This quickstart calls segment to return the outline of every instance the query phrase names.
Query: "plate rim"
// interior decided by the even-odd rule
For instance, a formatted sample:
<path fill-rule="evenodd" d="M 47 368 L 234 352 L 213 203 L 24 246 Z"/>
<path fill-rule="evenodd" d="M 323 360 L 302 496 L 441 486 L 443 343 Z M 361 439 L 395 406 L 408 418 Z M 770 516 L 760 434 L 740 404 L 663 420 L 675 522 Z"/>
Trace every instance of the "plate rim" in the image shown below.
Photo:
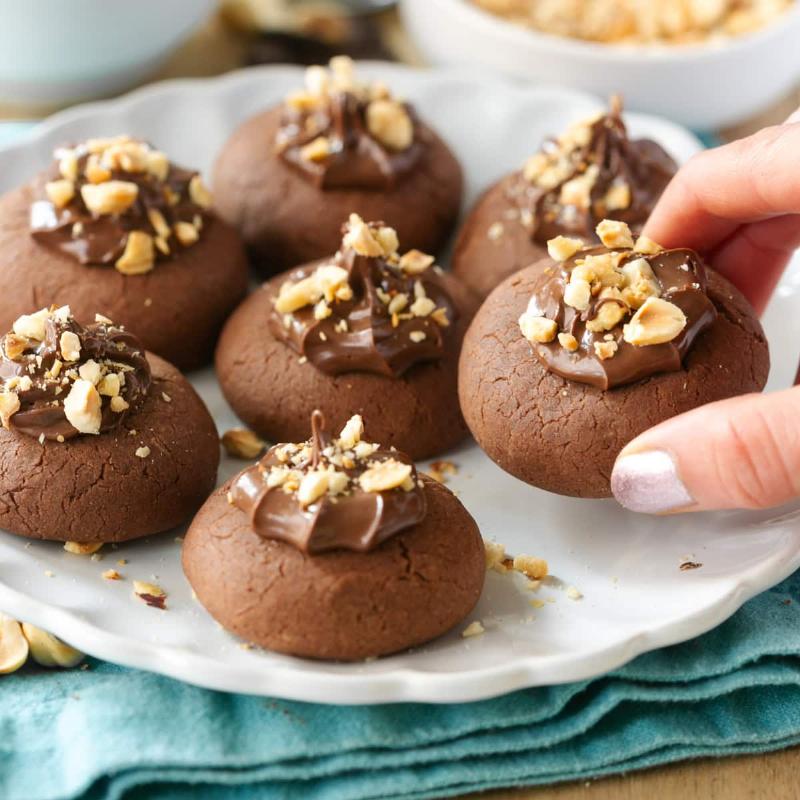
<path fill-rule="evenodd" d="M 206 688 L 336 705 L 399 702 L 451 703 L 475 701 L 534 686 L 555 685 L 555 680 L 542 678 L 542 673 L 558 671 L 560 683 L 584 680 L 611 671 L 645 652 L 693 638 L 720 624 L 753 596 L 780 581 L 800 567 L 800 547 L 788 558 L 777 548 L 751 573 L 736 580 L 712 603 L 690 615 L 665 620 L 656 627 L 643 628 L 592 653 L 556 657 L 525 656 L 512 663 L 453 674 L 403 667 L 370 676 L 368 682 L 358 668 L 348 673 L 315 673 L 311 682 L 307 672 L 295 670 L 290 662 L 259 668 L 257 664 L 232 664 L 188 650 L 180 646 L 151 643 L 110 632 L 68 609 L 50 604 L 0 582 L 0 606 L 5 612 L 45 628 L 92 656 L 124 666 L 148 670 Z M 257 92 L 259 83 L 273 76 L 298 77 L 304 68 L 287 64 L 244 68 L 218 77 L 173 79 L 145 86 L 116 98 L 83 104 L 60 111 L 39 123 L 19 139 L 0 147 L 0 159 L 11 158 L 15 152 L 27 151 L 68 126 L 92 117 L 136 112 L 136 107 L 173 92 L 220 95 L 235 92 L 240 85 L 252 84 Z M 598 103 L 602 102 L 588 93 L 554 87 L 524 85 L 475 69 L 454 67 L 426 69 L 377 61 L 359 62 L 367 73 L 404 74 L 428 81 L 475 82 L 533 103 L 535 97 Z M 667 131 L 690 150 L 702 147 L 695 136 L 680 126 L 650 114 L 626 114 L 632 121 L 644 118 L 654 127 Z"/>

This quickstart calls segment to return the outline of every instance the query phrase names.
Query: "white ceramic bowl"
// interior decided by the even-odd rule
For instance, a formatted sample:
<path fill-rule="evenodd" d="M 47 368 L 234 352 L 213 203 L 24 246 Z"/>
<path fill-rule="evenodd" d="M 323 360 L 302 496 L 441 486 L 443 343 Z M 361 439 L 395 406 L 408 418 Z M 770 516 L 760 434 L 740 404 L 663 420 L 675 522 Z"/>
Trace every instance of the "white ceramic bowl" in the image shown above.
<path fill-rule="evenodd" d="M 0 102 L 30 105 L 60 104 L 119 91 L 137 82 L 160 64 L 181 40 L 206 18 L 215 4 L 215 0 L 0 0 Z"/>
<path fill-rule="evenodd" d="M 659 114 L 694 128 L 711 130 L 738 122 L 766 108 L 787 94 L 800 81 L 800 2 L 780 20 L 758 32 L 720 44 L 658 47 L 605 45 L 552 36 L 519 26 L 483 11 L 466 0 L 401 0 L 401 11 L 409 33 L 424 58 L 433 64 L 469 64 L 486 66 L 515 77 L 572 87 L 603 96 L 616 92 L 622 93 L 628 108 Z"/>

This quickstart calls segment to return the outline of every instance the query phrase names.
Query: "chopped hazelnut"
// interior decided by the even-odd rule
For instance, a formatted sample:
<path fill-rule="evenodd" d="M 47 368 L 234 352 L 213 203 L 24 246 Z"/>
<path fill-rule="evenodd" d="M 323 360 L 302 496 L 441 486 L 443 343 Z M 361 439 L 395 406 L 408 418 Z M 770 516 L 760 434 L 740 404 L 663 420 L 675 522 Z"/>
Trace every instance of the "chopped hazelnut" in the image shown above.
<path fill-rule="evenodd" d="M 154 176 L 157 180 L 164 181 L 168 178 L 170 167 L 169 161 L 167 157 L 163 152 L 157 151 L 149 151 L 146 157 L 145 168 L 148 173 Z"/>
<path fill-rule="evenodd" d="M 136 457 L 144 459 L 150 456 L 151 452 L 150 448 L 147 446 L 141 446 L 136 449 L 135 454 Z"/>
<path fill-rule="evenodd" d="M 190 246 L 198 241 L 199 237 L 199 232 L 197 227 L 192 223 L 184 221 L 179 221 L 174 224 L 174 230 L 177 240 L 184 246 Z"/>
<path fill-rule="evenodd" d="M 64 550 L 72 554 L 81 555 L 91 555 L 98 552 L 103 546 L 103 542 L 80 542 L 68 541 L 64 543 Z"/>
<path fill-rule="evenodd" d="M 540 580 L 547 576 L 548 572 L 548 563 L 543 559 L 528 555 L 521 554 L 514 557 L 513 562 L 513 569 L 524 574 L 531 579 L 536 580 Z"/>
<path fill-rule="evenodd" d="M 548 253 L 552 259 L 558 262 L 565 262 L 570 258 L 584 246 L 583 240 L 561 236 L 557 236 L 547 242 Z"/>
<path fill-rule="evenodd" d="M 565 304 L 580 311 L 584 311 L 588 309 L 591 298 L 591 285 L 586 281 L 577 279 L 573 276 L 569 283 L 565 287 L 563 300 Z"/>
<path fill-rule="evenodd" d="M 434 262 L 434 257 L 415 249 L 407 252 L 400 257 L 399 264 L 402 271 L 410 275 L 417 275 L 426 271 Z"/>
<path fill-rule="evenodd" d="M 0 421 L 5 429 L 9 428 L 9 424 L 10 418 L 20 409 L 20 403 L 17 393 L 10 391 L 4 391 L 0 393 Z"/>
<path fill-rule="evenodd" d="M 434 301 L 427 297 L 418 297 L 410 307 L 410 312 L 417 317 L 427 317 L 436 309 L 436 305 Z"/>
<path fill-rule="evenodd" d="M 65 415 L 70 424 L 81 433 L 96 434 L 100 433 L 101 417 L 101 398 L 92 382 L 82 379 L 78 379 L 73 383 L 69 393 L 65 399 L 63 406 Z"/>
<path fill-rule="evenodd" d="M 545 317 L 535 315 L 527 311 L 519 317 L 519 327 L 524 337 L 531 343 L 547 343 L 552 341 L 556 338 L 557 330 L 557 323 Z"/>
<path fill-rule="evenodd" d="M 200 175 L 194 175 L 190 180 L 188 189 L 190 199 L 197 205 L 204 209 L 210 208 L 212 204 L 212 197 L 211 193 L 204 183 Z"/>
<path fill-rule="evenodd" d="M 48 309 L 43 309 L 33 314 L 20 316 L 13 324 L 13 332 L 17 335 L 38 341 L 44 340 L 46 328 L 46 321 L 48 317 Z"/>
<path fill-rule="evenodd" d="M 387 148 L 397 151 L 405 150 L 412 144 L 414 135 L 413 123 L 408 113 L 402 104 L 394 100 L 378 99 L 369 103 L 366 110 L 367 127 L 371 135 Z"/>
<path fill-rule="evenodd" d="M 297 493 L 297 499 L 302 507 L 306 507 L 312 504 L 326 493 L 328 486 L 328 473 L 320 470 L 310 472 L 304 475 L 301 480 Z"/>
<path fill-rule="evenodd" d="M 65 179 L 61 179 L 49 182 L 45 186 L 45 193 L 52 204 L 58 209 L 65 207 L 73 198 L 75 194 L 75 188 L 72 181 Z"/>
<path fill-rule="evenodd" d="M 119 375 L 115 373 L 109 373 L 101 378 L 97 385 L 98 391 L 101 396 L 107 396 L 113 398 L 119 396 L 121 387 Z"/>
<path fill-rule="evenodd" d="M 618 349 L 618 344 L 614 341 L 594 342 L 594 348 L 596 356 L 601 360 L 605 360 L 613 357 L 616 353 Z"/>
<path fill-rule="evenodd" d="M 98 184 L 84 184 L 81 188 L 81 196 L 89 211 L 94 215 L 111 214 L 121 214 L 129 208 L 138 196 L 138 185 L 132 182 L 113 180 Z"/>
<path fill-rule="evenodd" d="M 372 466 L 359 476 L 359 483 L 364 492 L 378 492 L 391 490 L 399 487 L 411 476 L 412 470 L 411 465 L 392 459 L 388 459 Z"/>
<path fill-rule="evenodd" d="M 635 252 L 648 255 L 654 255 L 660 253 L 663 249 L 660 245 L 650 238 L 641 235 L 637 240 L 634 247 Z"/>
<path fill-rule="evenodd" d="M 426 339 L 426 332 L 416 330 L 409 333 L 409 339 L 414 343 L 420 343 Z"/>
<path fill-rule="evenodd" d="M 225 431 L 222 437 L 222 444 L 228 454 L 235 458 L 246 459 L 250 460 L 256 458 L 265 449 L 265 443 L 252 430 L 241 428 L 236 428 Z"/>
<path fill-rule="evenodd" d="M 121 395 L 111 396 L 110 403 L 110 407 L 113 413 L 121 413 L 129 408 L 129 404 L 124 399 Z"/>
<path fill-rule="evenodd" d="M 339 445 L 344 449 L 352 449 L 356 444 L 360 442 L 363 435 L 364 429 L 363 420 L 361 415 L 353 415 L 344 426 L 339 436 Z"/>
<path fill-rule="evenodd" d="M 569 333 L 558 333 L 558 340 L 561 346 L 569 352 L 573 352 L 577 350 L 579 346 L 579 343 L 575 336 Z"/>
<path fill-rule="evenodd" d="M 356 214 L 351 214 L 348 224 L 347 230 L 343 238 L 342 246 L 354 249 L 360 255 L 371 257 L 378 257 L 384 255 L 384 249 L 381 243 L 376 237 L 367 223 Z"/>
<path fill-rule="evenodd" d="M 81 343 L 79 337 L 73 331 L 64 331 L 61 335 L 59 341 L 59 346 L 62 357 L 64 361 L 73 362 L 79 360 L 81 349 Z"/>
<path fill-rule="evenodd" d="M 301 158 L 308 161 L 317 162 L 322 161 L 330 155 L 331 151 L 329 140 L 323 136 L 319 136 L 301 148 L 300 152 Z"/>
<path fill-rule="evenodd" d="M 116 261 L 115 266 L 118 271 L 126 275 L 134 275 L 143 274 L 153 269 L 155 257 L 153 237 L 141 231 L 133 230 L 128 233 L 126 244 L 122 256 Z"/>
<path fill-rule="evenodd" d="M 609 287 L 601 290 L 594 318 L 588 320 L 585 327 L 592 332 L 601 332 L 611 330 L 619 324 L 628 313 L 628 308 L 622 299 L 622 295 L 618 289 Z"/>
<path fill-rule="evenodd" d="M 462 632 L 462 638 L 469 638 L 481 635 L 485 632 L 485 629 L 480 621 L 472 621 Z"/>
<path fill-rule="evenodd" d="M 634 244 L 631 232 L 629 227 L 626 223 L 619 221 L 606 219 L 600 222 L 596 228 L 596 233 L 605 247 L 612 248 L 633 248 Z"/>
<path fill-rule="evenodd" d="M 28 340 L 24 337 L 19 336 L 14 333 L 7 333 L 4 339 L 3 346 L 5 354 L 9 359 L 16 361 L 22 356 L 28 345 Z"/>
<path fill-rule="evenodd" d="M 623 328 L 623 337 L 626 342 L 638 346 L 646 346 L 664 343 L 673 340 L 685 328 L 687 321 L 686 316 L 678 306 L 664 299 L 653 297 L 649 297 Z"/>
<path fill-rule="evenodd" d="M 162 212 L 155 208 L 148 208 L 147 213 L 148 219 L 159 238 L 167 239 L 171 236 L 172 232 Z"/>
<path fill-rule="evenodd" d="M 631 203 L 631 193 L 630 186 L 626 183 L 616 183 L 609 188 L 603 200 L 605 210 L 609 212 L 613 211 L 624 210 L 630 207 Z"/>

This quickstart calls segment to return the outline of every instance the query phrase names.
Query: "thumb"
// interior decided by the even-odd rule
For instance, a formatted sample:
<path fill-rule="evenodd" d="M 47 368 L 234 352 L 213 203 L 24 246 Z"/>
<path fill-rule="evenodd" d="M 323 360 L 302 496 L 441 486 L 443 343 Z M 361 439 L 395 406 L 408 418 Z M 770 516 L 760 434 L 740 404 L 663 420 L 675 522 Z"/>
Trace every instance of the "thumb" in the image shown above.
<path fill-rule="evenodd" d="M 764 395 L 753 394 L 709 404 L 668 420 L 642 434 L 625 447 L 617 458 L 611 477 L 611 488 L 617 500 L 629 510 L 647 513 L 662 513 L 733 508 L 764 508 L 780 504 L 800 495 L 800 386 L 786 391 Z"/>

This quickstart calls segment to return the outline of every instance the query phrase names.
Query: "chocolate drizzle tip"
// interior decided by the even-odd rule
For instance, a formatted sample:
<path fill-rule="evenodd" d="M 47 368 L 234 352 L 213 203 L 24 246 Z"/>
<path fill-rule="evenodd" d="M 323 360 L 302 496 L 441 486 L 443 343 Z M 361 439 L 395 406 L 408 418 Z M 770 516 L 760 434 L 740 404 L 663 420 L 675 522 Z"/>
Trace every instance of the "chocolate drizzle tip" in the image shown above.
<path fill-rule="evenodd" d="M 122 136 L 111 139 L 92 140 L 56 151 L 56 161 L 36 189 L 40 196 L 30 207 L 30 227 L 32 236 L 44 245 L 65 252 L 85 265 L 112 265 L 125 274 L 140 274 L 151 270 L 158 259 L 167 259 L 183 248 L 192 246 L 200 237 L 212 199 L 197 173 L 169 163 L 165 155 L 141 141 Z"/>
<path fill-rule="evenodd" d="M 284 106 L 275 145 L 282 159 L 320 189 L 358 189 L 376 191 L 391 189 L 418 164 L 424 150 L 426 137 L 410 107 L 393 99 L 382 85 L 364 85 L 355 80 L 352 61 L 341 57 L 332 60 L 330 71 L 320 67 L 309 67 L 306 78 L 307 90 L 290 95 Z"/>
<path fill-rule="evenodd" d="M 373 550 L 391 536 L 422 521 L 427 509 L 424 488 L 411 461 L 402 453 L 362 441 L 363 423 L 359 416 L 352 417 L 337 439 L 331 440 L 324 434 L 324 420 L 320 411 L 315 411 L 311 421 L 312 438 L 303 444 L 280 444 L 271 448 L 260 462 L 240 473 L 233 482 L 229 497 L 231 503 L 247 514 L 253 529 L 259 536 L 286 542 L 309 555 L 340 549 L 362 552 Z"/>
<path fill-rule="evenodd" d="M 647 220 L 660 196 L 677 170 L 675 162 L 658 144 L 650 140 L 631 140 L 621 115 L 621 101 L 614 96 L 608 113 L 575 125 L 559 138 L 547 140 L 540 150 L 510 182 L 508 192 L 510 201 L 519 208 L 522 221 L 529 229 L 533 240 L 542 244 L 559 235 L 580 237 L 588 241 L 595 241 L 594 228 L 603 218 L 624 221 L 636 230 Z"/>
<path fill-rule="evenodd" d="M 448 326 L 457 318 L 456 309 L 430 256 L 414 251 L 398 257 L 395 231 L 375 223 L 366 224 L 354 214 L 346 227 L 342 248 L 331 261 L 294 270 L 276 298 L 269 320 L 271 332 L 319 369 L 329 374 L 364 371 L 395 377 L 400 376 L 414 365 L 439 359 L 443 355 Z M 381 245 L 381 237 L 391 246 Z"/>
<path fill-rule="evenodd" d="M 41 440 L 63 441 L 85 433 L 103 433 L 120 425 L 129 413 L 137 408 L 147 395 L 151 381 L 151 374 L 144 350 L 137 338 L 104 318 L 84 328 L 71 317 L 68 306 L 21 317 L 15 322 L 14 329 L 3 338 L 0 359 L 0 417 L 4 427 Z"/>

